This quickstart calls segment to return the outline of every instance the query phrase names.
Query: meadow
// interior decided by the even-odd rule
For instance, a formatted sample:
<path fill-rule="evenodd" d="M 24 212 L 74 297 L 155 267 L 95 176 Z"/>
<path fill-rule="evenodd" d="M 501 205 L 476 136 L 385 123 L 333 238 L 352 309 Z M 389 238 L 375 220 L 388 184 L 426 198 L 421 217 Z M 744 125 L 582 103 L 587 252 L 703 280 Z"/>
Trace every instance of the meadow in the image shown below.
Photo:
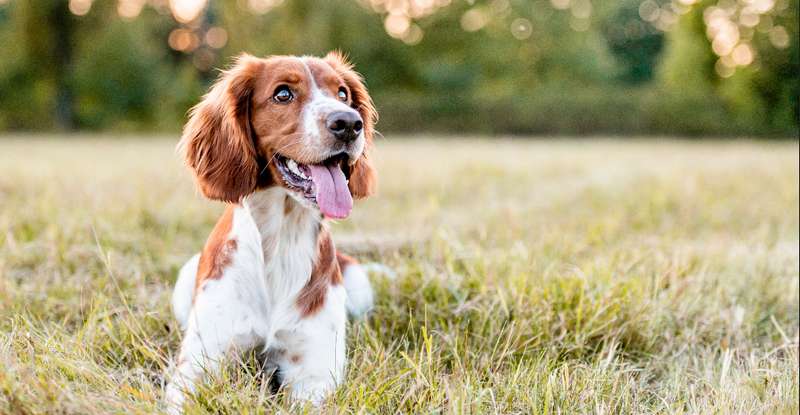
<path fill-rule="evenodd" d="M 323 406 L 324 413 L 448 413 L 555 414 L 587 413 L 796 414 L 798 410 L 799 254 L 798 239 L 798 142 L 577 139 L 546 140 L 416 137 L 381 138 L 375 147 L 381 185 L 377 196 L 357 204 L 350 219 L 331 225 L 338 248 L 365 261 L 378 261 L 394 269 L 396 276 L 372 275 L 377 294 L 376 308 L 367 319 L 350 323 L 347 380 Z M 168 306 L 178 267 L 200 248 L 224 206 L 202 199 L 174 150 L 176 137 L 13 136 L 0 139 L 0 414 L 159 414 L 165 373 L 181 336 Z M 190 404 L 189 413 L 299 413 L 316 411 L 273 393 L 254 356 L 230 362 L 222 373 L 208 381 Z"/>

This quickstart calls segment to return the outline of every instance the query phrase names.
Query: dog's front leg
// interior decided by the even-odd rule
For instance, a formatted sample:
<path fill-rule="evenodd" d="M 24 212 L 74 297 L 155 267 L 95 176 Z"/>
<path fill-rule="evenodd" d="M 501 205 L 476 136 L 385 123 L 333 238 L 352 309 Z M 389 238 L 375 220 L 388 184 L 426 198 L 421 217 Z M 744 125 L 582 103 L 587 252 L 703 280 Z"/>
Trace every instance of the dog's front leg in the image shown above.
<path fill-rule="evenodd" d="M 226 295 L 216 295 L 224 292 L 226 287 L 214 287 L 217 291 L 209 290 L 198 295 L 189 317 L 181 348 L 168 385 L 165 392 L 165 396 L 168 412 L 172 414 L 181 414 L 187 395 L 195 393 L 196 385 L 207 373 L 217 373 L 222 359 L 253 348 L 259 343 L 260 337 L 255 334 L 253 317 L 255 313 L 241 303 L 225 303 Z"/>
<path fill-rule="evenodd" d="M 312 316 L 303 317 L 297 325 L 289 329 L 277 331 L 275 336 L 276 348 L 279 352 L 275 361 L 279 368 L 283 385 L 289 388 L 290 395 L 295 399 L 306 400 L 318 406 L 330 394 L 343 379 L 346 360 L 345 347 L 346 315 L 344 286 L 330 286 L 323 308 Z"/>

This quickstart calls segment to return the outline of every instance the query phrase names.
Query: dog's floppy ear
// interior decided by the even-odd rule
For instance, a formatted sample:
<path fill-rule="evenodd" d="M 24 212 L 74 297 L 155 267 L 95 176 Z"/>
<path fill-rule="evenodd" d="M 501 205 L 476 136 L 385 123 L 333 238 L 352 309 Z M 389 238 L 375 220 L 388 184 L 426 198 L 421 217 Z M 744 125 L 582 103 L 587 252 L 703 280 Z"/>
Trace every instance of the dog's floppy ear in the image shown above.
<path fill-rule="evenodd" d="M 256 78 L 264 66 L 263 60 L 244 54 L 237 58 L 232 68 L 223 73 L 200 103 L 191 110 L 189 122 L 185 125 L 179 147 L 184 153 L 186 163 L 195 173 L 200 190 L 207 198 L 229 202 L 238 202 L 244 196 L 255 190 L 258 177 L 258 155 L 251 133 L 250 114 L 251 98 Z"/>
<path fill-rule="evenodd" d="M 369 154 L 371 150 L 374 132 L 374 128 L 378 118 L 377 112 L 360 75 L 354 71 L 353 67 L 340 52 L 335 51 L 330 53 L 323 59 L 342 77 L 350 91 L 352 107 L 358 111 L 364 123 L 365 147 L 362 155 L 351 167 L 351 172 L 349 182 L 349 189 L 354 198 L 364 198 L 374 193 L 377 186 L 377 175 L 369 160 Z"/>
<path fill-rule="evenodd" d="M 360 158 L 351 167 L 351 171 L 348 186 L 353 198 L 358 199 L 365 198 L 375 193 L 377 185 L 377 179 L 375 171 L 368 159 L 368 150 L 366 147 L 364 152 Z"/>

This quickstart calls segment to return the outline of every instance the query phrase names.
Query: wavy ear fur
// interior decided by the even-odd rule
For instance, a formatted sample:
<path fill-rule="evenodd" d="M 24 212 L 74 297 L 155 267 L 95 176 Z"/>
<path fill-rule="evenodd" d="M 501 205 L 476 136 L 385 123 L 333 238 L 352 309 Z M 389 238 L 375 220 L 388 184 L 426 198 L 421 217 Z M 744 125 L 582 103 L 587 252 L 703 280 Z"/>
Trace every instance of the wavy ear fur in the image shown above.
<path fill-rule="evenodd" d="M 362 155 L 351 168 L 351 173 L 349 183 L 349 188 L 353 197 L 358 199 L 367 197 L 375 192 L 377 185 L 377 175 L 369 160 L 369 155 L 372 145 L 374 133 L 374 127 L 378 119 L 378 115 L 371 98 L 363 82 L 361 75 L 356 72 L 343 54 L 337 51 L 329 53 L 324 59 L 344 80 L 350 91 L 352 102 L 352 107 L 358 111 L 362 118 L 364 125 L 364 133 L 366 142 L 364 151 Z"/>
<path fill-rule="evenodd" d="M 247 54 L 243 54 L 237 58 L 232 68 L 223 73 L 203 100 L 191 110 L 189 122 L 185 125 L 179 147 L 183 151 L 186 163 L 194 172 L 201 192 L 208 198 L 232 203 L 239 202 L 243 197 L 256 189 L 259 170 L 258 155 L 252 136 L 250 120 L 251 99 L 255 81 L 258 74 L 263 68 L 263 61 Z"/>

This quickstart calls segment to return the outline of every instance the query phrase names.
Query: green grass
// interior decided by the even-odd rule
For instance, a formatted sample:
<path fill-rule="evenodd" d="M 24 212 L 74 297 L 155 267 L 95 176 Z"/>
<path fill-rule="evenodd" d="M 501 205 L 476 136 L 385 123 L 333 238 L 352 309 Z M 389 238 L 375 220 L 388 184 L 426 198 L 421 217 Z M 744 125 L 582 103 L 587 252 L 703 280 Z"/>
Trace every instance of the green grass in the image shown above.
<path fill-rule="evenodd" d="M 617 413 L 798 413 L 798 143 L 579 140 L 575 141 L 444 140 L 422 137 L 380 140 L 376 151 L 382 187 L 378 196 L 358 204 L 350 220 L 332 226 L 339 248 L 366 260 L 382 261 L 399 272 L 396 280 L 376 277 L 377 308 L 368 320 L 350 324 L 347 381 L 326 404 L 326 413 L 518 413 L 522 414 Z M 169 310 L 169 298 L 178 267 L 201 247 L 223 206 L 201 199 L 173 150 L 174 140 L 18 137 L 0 141 L 0 413 L 158 413 L 165 370 L 179 343 L 180 334 Z M 191 413 L 261 413 L 310 410 L 271 393 L 253 358 L 244 358 L 207 383 L 192 404 Z"/>

